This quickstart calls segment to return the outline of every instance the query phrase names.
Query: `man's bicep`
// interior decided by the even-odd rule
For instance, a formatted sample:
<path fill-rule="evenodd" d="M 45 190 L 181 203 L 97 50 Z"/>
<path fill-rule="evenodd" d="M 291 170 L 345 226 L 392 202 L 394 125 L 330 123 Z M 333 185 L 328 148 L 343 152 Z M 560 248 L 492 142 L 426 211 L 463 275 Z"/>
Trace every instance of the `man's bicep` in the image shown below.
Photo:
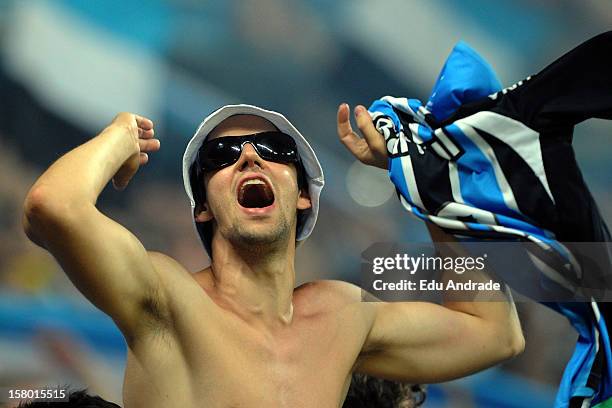
<path fill-rule="evenodd" d="M 151 296 L 159 296 L 155 293 L 159 285 L 158 275 L 146 250 L 137 238 L 128 230 L 92 206 L 83 209 L 70 220 L 64 220 L 61 225 L 57 225 L 52 238 L 45 240 L 45 246 L 52 253 L 73 283 L 91 302 L 114 319 L 123 331 L 132 331 L 140 316 L 140 311 L 146 299 Z"/>
<path fill-rule="evenodd" d="M 499 354 L 500 346 L 494 343 L 498 328 L 474 316 L 452 310 L 433 303 L 418 302 L 378 303 L 376 317 L 355 371 L 363 372 L 371 375 L 411 382 L 430 383 L 444 381 L 464 376 L 485 368 L 505 358 Z"/>

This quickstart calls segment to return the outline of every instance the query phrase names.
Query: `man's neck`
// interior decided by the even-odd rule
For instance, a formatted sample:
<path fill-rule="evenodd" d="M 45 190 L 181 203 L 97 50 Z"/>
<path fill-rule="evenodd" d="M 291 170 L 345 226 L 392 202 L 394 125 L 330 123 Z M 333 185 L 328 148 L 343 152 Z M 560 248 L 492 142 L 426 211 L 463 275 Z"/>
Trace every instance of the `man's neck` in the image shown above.
<path fill-rule="evenodd" d="M 284 250 L 280 249 L 265 251 L 242 250 L 230 245 L 223 245 L 214 249 L 215 253 L 211 268 L 214 284 L 215 294 L 222 303 L 244 319 L 255 324 L 262 324 L 271 328 L 290 324 L 293 317 L 293 306 L 292 301 L 295 282 L 295 272 L 294 265 L 295 247 L 290 246 Z"/>

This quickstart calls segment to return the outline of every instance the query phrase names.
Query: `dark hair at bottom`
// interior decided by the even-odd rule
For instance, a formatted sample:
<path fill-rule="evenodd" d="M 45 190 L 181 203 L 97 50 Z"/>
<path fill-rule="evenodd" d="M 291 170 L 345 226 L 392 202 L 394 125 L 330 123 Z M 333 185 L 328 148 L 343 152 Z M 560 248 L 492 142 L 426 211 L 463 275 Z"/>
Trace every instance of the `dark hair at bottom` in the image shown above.
<path fill-rule="evenodd" d="M 422 405 L 426 398 L 426 390 L 424 386 L 418 385 L 412 385 L 381 379 L 363 374 L 353 374 L 351 384 L 342 408 L 413 408 Z"/>
<path fill-rule="evenodd" d="M 78 390 L 69 392 L 68 401 L 63 401 L 47 402 L 37 401 L 22 403 L 17 408 L 121 408 L 119 405 L 105 400 L 100 397 L 87 394 L 87 390 Z"/>

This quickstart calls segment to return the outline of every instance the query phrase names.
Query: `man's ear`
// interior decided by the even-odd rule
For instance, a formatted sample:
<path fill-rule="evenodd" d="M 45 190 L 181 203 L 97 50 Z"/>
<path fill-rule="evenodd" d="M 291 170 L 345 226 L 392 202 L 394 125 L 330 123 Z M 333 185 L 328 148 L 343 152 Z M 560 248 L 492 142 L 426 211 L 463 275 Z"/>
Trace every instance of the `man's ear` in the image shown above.
<path fill-rule="evenodd" d="M 310 197 L 306 189 L 300 189 L 300 191 L 297 203 L 297 209 L 299 210 L 303 210 L 311 208 L 312 205 Z"/>
<path fill-rule="evenodd" d="M 213 219 L 213 217 L 212 213 L 206 204 L 197 204 L 195 209 L 194 212 L 194 218 L 196 222 L 207 222 Z"/>

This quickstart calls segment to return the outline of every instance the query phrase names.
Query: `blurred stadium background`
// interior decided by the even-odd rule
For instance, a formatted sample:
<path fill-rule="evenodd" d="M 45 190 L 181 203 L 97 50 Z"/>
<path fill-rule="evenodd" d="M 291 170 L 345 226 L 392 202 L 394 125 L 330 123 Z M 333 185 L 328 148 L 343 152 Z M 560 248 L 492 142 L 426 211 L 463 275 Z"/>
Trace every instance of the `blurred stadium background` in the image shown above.
<path fill-rule="evenodd" d="M 323 192 L 321 215 L 313 237 L 300 247 L 297 270 L 299 282 L 329 277 L 357 282 L 361 252 L 376 241 L 426 241 L 425 228 L 401 209 L 383 172 L 356 163 L 335 138 L 335 111 L 340 102 L 369 104 L 374 98 L 388 94 L 426 99 L 448 52 L 460 38 L 468 42 L 492 64 L 506 87 L 541 68 L 572 47 L 612 25 L 612 4 L 607 0 L 496 0 L 430 0 L 426 1 L 306 0 L 208 1 L 191 0 L 103 1 L 71 0 L 1 0 L 0 13 L 0 386 L 83 385 L 106 398 L 120 403 L 125 344 L 110 320 L 88 303 L 72 286 L 51 257 L 28 241 L 21 229 L 21 203 L 38 174 L 66 151 L 93 136 L 120 111 L 133 111 L 153 118 L 162 147 L 123 194 L 107 188 L 99 202 L 99 208 L 131 229 L 148 248 L 168 253 L 195 272 L 208 262 L 192 228 L 188 201 L 181 187 L 180 159 L 187 140 L 205 115 L 224 103 L 252 103 L 283 112 L 310 139 L 325 169 L 327 185 Z M 556 387 L 577 337 L 563 318 L 536 304 L 522 301 L 519 307 L 527 342 L 525 353 L 509 363 L 459 381 L 429 386 L 426 407 L 551 407 Z M 591 121 L 576 128 L 575 147 L 586 178 L 607 220 L 612 221 L 612 123 Z"/>

